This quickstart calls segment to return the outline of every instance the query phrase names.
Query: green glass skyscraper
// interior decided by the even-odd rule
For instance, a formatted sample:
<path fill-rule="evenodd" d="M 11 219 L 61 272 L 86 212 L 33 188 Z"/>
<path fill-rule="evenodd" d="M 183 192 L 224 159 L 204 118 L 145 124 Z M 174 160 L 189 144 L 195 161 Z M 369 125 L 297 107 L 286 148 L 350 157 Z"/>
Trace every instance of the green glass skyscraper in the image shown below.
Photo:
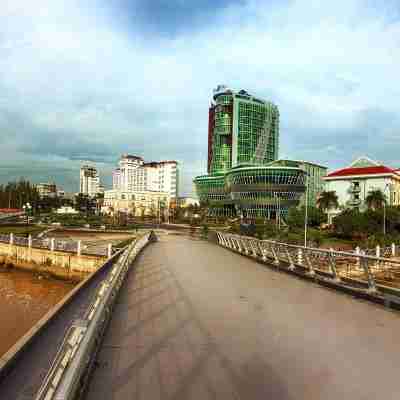
<path fill-rule="evenodd" d="M 197 176 L 194 181 L 197 193 L 201 202 L 208 204 L 209 214 L 213 216 L 239 216 L 252 219 L 259 217 L 274 218 L 278 215 L 285 215 L 290 207 L 298 205 L 299 198 L 304 193 L 305 172 L 297 164 L 291 165 L 284 165 L 278 161 L 279 141 L 279 111 L 277 106 L 270 102 L 265 101 L 251 95 L 244 90 L 235 91 L 224 86 L 218 86 L 213 93 L 213 101 L 209 110 L 208 145 L 208 175 Z"/>
<path fill-rule="evenodd" d="M 212 104 L 209 110 L 208 155 L 208 174 L 227 172 L 231 168 L 245 164 L 264 165 L 278 158 L 279 140 L 279 110 L 273 103 L 264 101 L 251 95 L 244 90 L 236 92 L 224 86 L 218 86 L 214 91 Z"/>

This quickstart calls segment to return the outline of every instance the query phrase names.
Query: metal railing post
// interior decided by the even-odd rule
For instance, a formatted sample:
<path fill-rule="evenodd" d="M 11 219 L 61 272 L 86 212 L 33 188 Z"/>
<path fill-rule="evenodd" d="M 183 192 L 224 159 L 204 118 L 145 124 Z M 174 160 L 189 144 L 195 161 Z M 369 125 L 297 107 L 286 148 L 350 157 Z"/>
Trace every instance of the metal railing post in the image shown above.
<path fill-rule="evenodd" d="M 287 247 L 285 247 L 286 254 L 289 261 L 289 265 L 288 269 L 290 270 L 294 270 L 295 268 L 295 266 L 291 255 Z"/>
<path fill-rule="evenodd" d="M 331 272 L 333 275 L 333 279 L 336 281 L 340 281 L 340 278 L 337 272 L 336 264 L 336 260 L 333 254 L 333 250 L 334 249 L 330 248 L 329 253 L 328 260 L 329 258 L 329 264 Z"/>
<path fill-rule="evenodd" d="M 107 249 L 107 258 L 110 258 L 112 255 L 112 245 L 113 244 L 109 243 Z"/>
<path fill-rule="evenodd" d="M 244 240 L 243 238 L 242 243 L 244 250 L 244 252 L 247 256 L 249 253 L 249 251 L 247 247 L 247 242 L 246 244 L 247 240 L 245 238 Z"/>
<path fill-rule="evenodd" d="M 80 256 L 81 256 L 81 241 L 80 239 L 77 243 L 77 255 Z"/>
<path fill-rule="evenodd" d="M 358 245 L 355 250 L 356 255 L 360 255 L 360 248 Z M 360 257 L 357 257 L 356 259 L 356 263 L 357 267 L 360 267 Z"/>
<path fill-rule="evenodd" d="M 255 243 L 254 245 L 255 241 L 257 244 L 258 240 L 256 239 L 255 239 L 251 241 L 251 245 L 254 258 L 255 257 L 257 257 L 257 253 Z"/>
<path fill-rule="evenodd" d="M 314 275 L 315 277 L 315 271 L 312 262 L 310 261 L 307 249 L 305 249 L 304 252 L 304 256 L 305 262 L 308 267 L 308 274 L 313 277 Z"/>
<path fill-rule="evenodd" d="M 55 249 L 55 239 L 53 238 L 51 238 L 50 245 L 50 249 L 53 253 Z"/>
<path fill-rule="evenodd" d="M 362 266 L 367 277 L 368 285 L 368 291 L 373 293 L 377 291 L 375 281 L 368 264 L 368 260 L 366 258 L 362 257 L 361 258 L 361 266 Z"/>
<path fill-rule="evenodd" d="M 235 237 L 236 249 L 240 252 L 242 252 L 242 248 L 239 240 Z"/>
<path fill-rule="evenodd" d="M 271 249 L 274 259 L 273 264 L 276 264 L 274 265 L 279 266 L 280 262 L 275 248 L 274 249 L 274 244 L 271 244 Z"/>

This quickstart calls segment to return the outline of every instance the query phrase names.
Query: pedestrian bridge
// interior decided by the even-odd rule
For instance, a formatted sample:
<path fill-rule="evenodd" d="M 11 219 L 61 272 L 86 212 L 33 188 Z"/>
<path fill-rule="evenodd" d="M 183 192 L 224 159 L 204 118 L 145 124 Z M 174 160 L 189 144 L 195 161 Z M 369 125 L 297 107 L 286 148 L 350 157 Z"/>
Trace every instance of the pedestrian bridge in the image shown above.
<path fill-rule="evenodd" d="M 384 269 L 387 263 L 393 271 L 396 261 L 359 257 L 353 265 L 366 273 L 365 281 L 361 275 L 342 276 L 337 254 L 326 253 L 331 270 L 321 268 L 324 251 L 317 257 L 305 248 L 281 249 L 272 243 L 222 234 L 217 237 L 220 245 L 187 237 L 171 235 L 159 235 L 159 240 L 145 247 L 150 236 L 144 236 L 127 250 L 113 256 L 102 269 L 80 288 L 31 341 L 20 355 L 9 363 L 5 359 L 0 384 L 1 399 L 23 399 L 188 399 L 397 399 L 399 391 L 398 376 L 400 365 L 398 333 L 400 329 L 400 314 L 368 300 L 379 302 L 389 296 L 375 279 L 373 267 Z M 394 288 L 390 296 L 397 295 Z"/>

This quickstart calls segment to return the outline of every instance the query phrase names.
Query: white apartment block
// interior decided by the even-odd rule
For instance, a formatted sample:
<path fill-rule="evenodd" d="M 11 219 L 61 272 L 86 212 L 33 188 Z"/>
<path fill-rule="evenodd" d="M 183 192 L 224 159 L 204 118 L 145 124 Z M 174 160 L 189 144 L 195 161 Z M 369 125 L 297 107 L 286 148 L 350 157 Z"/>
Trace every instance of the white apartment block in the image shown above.
<path fill-rule="evenodd" d="M 101 188 L 99 175 L 97 170 L 94 166 L 84 165 L 80 169 L 80 193 L 85 194 L 91 197 L 95 196 L 99 193 Z"/>
<path fill-rule="evenodd" d="M 125 192 L 132 192 L 155 191 L 168 193 L 171 198 L 177 198 L 178 194 L 178 181 L 179 175 L 176 161 L 144 162 L 143 158 L 131 155 L 125 154 L 120 159 L 118 168 L 113 173 L 113 189 Z"/>
<path fill-rule="evenodd" d="M 349 208 L 357 208 L 361 211 L 366 210 L 366 205 L 365 200 L 371 190 L 380 190 L 385 194 L 388 205 L 400 205 L 400 171 L 383 165 L 366 157 L 360 157 L 347 167 L 334 171 L 323 177 L 325 191 L 335 191 L 338 197 L 339 209 L 328 211 L 328 222 L 331 223 L 333 218 L 344 209 Z"/>

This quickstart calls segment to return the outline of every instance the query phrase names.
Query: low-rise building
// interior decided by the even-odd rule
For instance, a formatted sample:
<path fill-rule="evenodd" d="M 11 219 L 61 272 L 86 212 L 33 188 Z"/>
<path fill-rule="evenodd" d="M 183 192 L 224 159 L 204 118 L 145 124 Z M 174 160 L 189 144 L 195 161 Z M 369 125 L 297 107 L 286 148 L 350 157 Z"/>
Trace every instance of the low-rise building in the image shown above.
<path fill-rule="evenodd" d="M 49 197 L 56 197 L 57 195 L 57 188 L 55 183 L 40 183 L 36 185 L 36 190 L 37 190 L 40 197 L 40 198 Z"/>
<path fill-rule="evenodd" d="M 363 212 L 367 207 L 365 200 L 369 193 L 374 190 L 380 190 L 385 194 L 388 205 L 400 205 L 400 170 L 389 167 L 365 157 L 360 157 L 353 162 L 347 167 L 333 171 L 324 177 L 324 191 L 334 191 L 338 197 L 339 208 L 328 210 L 328 222 L 331 223 L 333 218 L 344 209 L 349 208 L 356 208 Z"/>
<path fill-rule="evenodd" d="M 78 214 L 79 212 L 70 206 L 64 206 L 59 208 L 58 208 L 56 212 L 58 214 Z"/>
<path fill-rule="evenodd" d="M 170 205 L 170 195 L 168 192 L 148 191 L 136 192 L 113 190 L 108 190 L 104 192 L 104 198 L 103 205 L 101 209 L 102 213 L 112 215 L 121 212 L 129 215 L 138 217 L 145 216 L 155 216 L 159 215 L 160 210 L 168 210 Z"/>

